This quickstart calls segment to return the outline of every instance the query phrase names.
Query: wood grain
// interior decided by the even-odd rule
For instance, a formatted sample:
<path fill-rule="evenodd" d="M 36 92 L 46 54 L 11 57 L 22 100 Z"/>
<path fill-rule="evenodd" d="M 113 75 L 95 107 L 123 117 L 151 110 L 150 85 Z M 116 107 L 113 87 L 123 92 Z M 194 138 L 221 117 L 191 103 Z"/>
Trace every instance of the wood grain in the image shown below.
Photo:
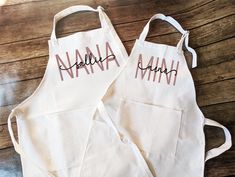
<path fill-rule="evenodd" d="M 0 88 L 1 106 L 5 106 L 17 103 L 18 104 L 32 94 L 33 92 L 38 86 L 41 80 L 41 78 L 37 78 L 39 79 L 28 80 L 20 82 L 16 82 L 4 85 L 3 84 Z M 23 90 L 23 94 L 22 92 Z"/>
<path fill-rule="evenodd" d="M 167 15 L 171 15 L 182 24 L 185 29 L 190 30 L 190 45 L 196 49 L 198 56 L 198 67 L 191 70 L 196 87 L 197 101 L 204 115 L 225 125 L 231 131 L 233 142 L 235 141 L 235 48 L 235 1 L 231 0 L 194 0 L 190 1 L 182 0 L 170 0 L 166 1 L 146 0 L 95 0 L 82 0 L 78 1 L 74 0 L 7 0 L 4 4 L 0 4 L 0 32 L 1 36 L 0 41 L 0 177 L 22 177 L 20 159 L 13 149 L 7 129 L 7 118 L 12 108 L 32 94 L 39 84 L 45 71 L 46 65 L 48 61 L 48 48 L 47 41 L 50 35 L 53 16 L 59 11 L 72 5 L 86 4 L 96 8 L 99 4 L 104 7 L 127 50 L 130 53 L 132 46 L 150 17 L 155 13 L 163 13 Z M 60 21 L 57 26 L 57 33 L 59 37 L 69 35 L 76 32 L 97 28 L 100 24 L 97 14 L 93 13 L 76 13 Z M 206 163 L 205 177 L 235 177 L 235 145 L 231 149 L 222 155 Z M 152 23 L 147 39 L 149 42 L 165 43 L 171 45 L 176 45 L 181 35 L 171 26 L 164 22 L 157 20 Z M 224 142 L 224 135 L 221 129 L 206 126 L 205 129 L 207 144 L 205 149 L 210 149 L 218 146 Z M 187 52 L 185 52 L 189 66 L 191 61 L 191 55 Z M 17 133 L 15 120 L 13 120 L 13 130 L 17 136 Z"/>
<path fill-rule="evenodd" d="M 0 4 L 0 9 L 1 7 L 1 6 L 5 6 L 14 5 L 26 3 L 31 2 L 42 1 L 40 0 L 2 0 Z"/>
<path fill-rule="evenodd" d="M 13 146 L 12 142 L 11 141 L 10 136 L 9 134 L 7 125 L 0 125 L 0 149 L 2 149 Z M 12 126 L 13 131 L 15 134 L 16 139 L 17 137 L 17 132 L 16 123 L 13 123 Z"/>
<path fill-rule="evenodd" d="M 48 56 L 46 52 L 48 52 L 47 46 L 44 46 L 45 44 L 46 42 L 43 43 L 33 39 L 32 42 L 22 44 L 24 45 L 16 44 L 20 47 L 17 47 L 13 45 L 12 50 L 16 52 L 14 52 L 15 57 L 19 57 L 17 62 L 9 62 L 0 65 L 0 84 L 29 79 L 42 77 L 48 60 Z M 233 59 L 235 55 L 235 51 L 233 50 L 233 46 L 235 42 L 235 38 L 228 39 L 224 32 L 218 30 L 214 33 L 216 37 L 212 38 L 211 39 L 211 35 L 205 36 L 209 44 L 204 47 L 203 45 L 196 50 L 198 54 L 198 62 L 200 67 L 201 60 L 205 62 L 201 66 L 205 65 L 214 64 Z M 167 35 L 163 35 L 149 38 L 148 40 L 152 42 L 169 43 L 167 44 L 176 45 L 180 35 L 179 33 L 174 33 Z M 32 59 L 19 58 L 22 50 L 27 53 L 26 55 L 35 51 L 34 55 L 40 53 L 39 55 L 47 55 L 45 56 L 35 58 L 31 56 Z M 219 20 L 223 23 L 227 24 L 233 20 L 233 26 L 235 26 L 235 15 Z M 133 45 L 133 41 L 129 41 L 124 43 L 129 52 Z M 193 38 L 196 42 L 202 40 L 196 36 Z M 225 32 L 230 36 L 234 36 L 233 31 L 229 32 Z M 198 30 L 200 33 L 200 27 L 191 31 Z M 40 51 L 39 46 L 43 46 L 42 51 Z M 216 21 L 214 26 L 217 26 L 218 21 Z M 227 30 L 229 26 L 225 26 Z M 226 48 L 222 47 L 226 44 Z M 219 48 L 221 52 L 217 52 Z M 12 55 L 13 52 L 8 51 Z M 36 41 L 36 45 L 34 45 L 35 41 Z M 194 45 L 193 41 L 191 45 Z M 219 72 L 222 69 L 218 69 Z M 212 26 L 210 25 L 208 29 Z M 19 60 L 24 60 L 20 62 Z M 191 58 L 190 56 L 187 58 Z M 224 50 L 224 52 L 221 51 Z"/>
<path fill-rule="evenodd" d="M 216 159 L 209 160 L 206 164 L 205 177 L 234 177 L 235 171 L 234 165 L 235 161 L 235 151 L 227 151 L 222 155 L 218 157 L 214 158 Z"/>
<path fill-rule="evenodd" d="M 235 69 L 235 60 L 232 60 L 225 62 L 217 64 L 218 65 L 213 65 L 206 67 L 196 68 L 192 70 L 193 80 L 194 78 L 195 85 L 199 85 L 204 84 L 221 81 L 229 79 L 235 78 L 235 73 L 233 72 Z"/>
<path fill-rule="evenodd" d="M 35 57 L 39 57 L 44 56 L 48 54 L 47 44 L 48 36 L 40 38 L 29 40 L 12 43 L 3 45 L 0 45 L 0 63 L 10 62 L 13 61 Z M 139 35 L 144 26 L 147 22 L 147 20 L 143 20 L 139 21 L 125 24 L 115 25 L 115 27 L 122 41 L 126 41 L 135 40 Z M 191 23 L 186 20 L 190 17 L 182 15 L 180 15 L 179 21 L 185 22 L 182 24 L 188 29 L 193 29 L 198 27 L 199 29 L 191 31 L 191 33 L 196 34 L 204 30 L 207 31 L 209 27 L 209 29 L 217 29 L 218 23 L 213 23 L 209 25 L 200 30 L 200 27 L 205 24 L 213 22 L 222 17 L 218 16 L 214 16 L 210 18 L 210 20 L 205 21 L 199 20 L 195 18 L 191 18 L 191 21 L 200 21 L 197 23 Z M 156 23 L 154 22 L 150 32 L 149 37 L 157 36 L 171 33 L 177 31 L 173 27 L 168 24 L 158 21 Z M 218 22 L 225 25 L 223 29 L 233 29 L 234 23 L 234 16 L 230 17 L 231 18 L 226 18 L 222 21 Z M 86 29 L 91 29 L 93 26 L 87 26 L 87 28 L 83 25 L 80 26 L 84 29 L 80 29 L 79 23 L 77 27 L 74 32 Z M 193 43 L 190 39 L 190 43 L 195 48 L 196 44 L 200 46 L 200 44 L 201 38 L 198 40 L 194 39 Z M 210 33 L 206 33 L 204 37 L 205 41 L 208 41 L 208 38 L 211 38 Z M 207 13 L 202 6 L 198 9 L 203 12 L 202 15 L 206 15 Z M 235 9 L 232 11 L 230 7 L 226 15 L 230 15 L 233 14 Z M 230 36 L 234 36 L 233 31 L 227 31 L 228 32 Z M 65 21 L 71 26 L 68 19 Z M 62 35 L 63 37 L 67 31 L 63 32 Z M 225 11 L 218 9 L 212 9 L 215 10 L 220 10 L 221 12 Z M 191 11 L 187 12 L 188 16 L 189 16 Z M 93 23 L 87 22 L 88 25 L 92 24 Z M 216 32 L 217 33 L 221 32 L 218 29 Z M 196 36 L 201 37 L 196 35 L 189 35 L 195 37 Z M 75 21 L 79 21 L 75 19 L 71 19 Z M 161 24 L 161 28 L 157 27 Z M 219 35 L 224 37 L 224 34 Z M 122 12 L 118 12 L 119 15 Z M 214 35 L 215 38 L 218 35 Z M 214 40 L 218 39 L 218 37 L 215 39 Z M 222 31 L 225 33 L 226 31 Z M 171 39 L 170 37 L 167 39 Z M 213 6 L 217 7 L 216 5 Z M 60 29 L 58 25 L 59 30 Z M 222 3 L 217 3 L 220 4 Z"/>
<path fill-rule="evenodd" d="M 2 125 L 7 123 L 7 119 L 11 111 L 16 105 L 7 105 L 9 106 L 5 106 L 1 107 L 0 112 L 1 117 L 0 118 L 0 125 Z"/>
<path fill-rule="evenodd" d="M 226 103 L 218 104 L 214 105 L 210 105 L 201 107 L 201 109 L 204 114 L 204 116 L 210 118 L 219 122 L 224 125 L 230 125 L 228 124 L 234 125 L 235 123 L 235 117 L 234 119 L 235 113 L 235 102 L 228 102 Z"/>
<path fill-rule="evenodd" d="M 53 16 L 57 12 L 71 5 L 78 4 L 84 4 L 95 6 L 94 1 L 83 0 L 78 2 L 70 0 L 71 1 L 65 1 L 61 3 L 60 1 L 47 1 L 47 3 L 41 2 L 34 3 L 20 4 L 16 6 L 6 6 L 2 7 L 0 19 L 1 28 L 0 29 L 0 33 L 5 35 L 5 37 L 0 39 L 0 44 L 40 37 L 48 37 L 51 31 L 51 28 Z M 179 7 L 177 2 L 170 5 L 165 1 L 159 2 L 161 6 L 154 1 L 143 3 L 133 4 L 126 6 L 106 7 L 101 1 L 100 4 L 106 9 L 107 13 L 112 20 L 113 24 L 127 23 L 129 22 L 147 19 L 156 12 L 162 11 L 166 14 L 176 14 L 191 8 L 195 5 L 195 1 L 184 1 L 184 6 Z M 75 29 L 80 31 L 85 29 L 97 27 L 99 25 L 98 18 L 95 18 L 97 14 L 90 14 L 90 18 L 84 18 L 88 15 L 85 13 L 79 14 L 79 18 L 75 19 L 77 15 L 73 15 L 66 23 L 70 25 L 64 25 L 63 21 L 68 18 L 61 20 L 63 27 L 59 28 L 58 32 L 71 32 L 75 31 Z M 53 8 L 48 8 L 48 6 L 53 6 Z M 232 2 L 230 1 L 225 1 L 228 6 L 227 2 Z M 13 13 L 14 15 L 14 19 L 12 19 Z M 178 1 L 182 3 L 182 0 Z M 200 4 L 197 1 L 196 4 Z M 19 34 L 19 28 L 21 29 Z M 11 21 L 14 20 L 14 23 Z"/>
<path fill-rule="evenodd" d="M 228 80 L 224 80 L 224 81 L 207 84 L 201 85 L 196 87 L 197 93 L 197 101 L 200 106 L 204 106 L 222 103 L 233 101 L 235 101 L 235 79 L 232 79 Z M 211 94 L 208 94 L 209 93 Z"/>

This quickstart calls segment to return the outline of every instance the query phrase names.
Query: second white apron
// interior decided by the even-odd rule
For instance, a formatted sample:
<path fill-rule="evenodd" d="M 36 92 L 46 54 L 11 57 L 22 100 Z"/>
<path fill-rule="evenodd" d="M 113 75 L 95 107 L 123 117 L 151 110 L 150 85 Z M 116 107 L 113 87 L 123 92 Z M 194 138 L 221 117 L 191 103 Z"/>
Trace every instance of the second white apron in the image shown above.
<path fill-rule="evenodd" d="M 203 177 L 204 173 L 204 165 L 205 161 L 222 153 L 231 147 L 231 137 L 229 131 L 217 122 L 204 118 L 196 102 L 196 97 L 194 83 L 185 59 L 182 48 L 184 43 L 186 48 L 193 56 L 192 66 L 196 67 L 197 63 L 196 60 L 197 56 L 194 50 L 188 46 L 188 40 L 189 32 L 184 30 L 177 21 L 170 17 L 167 17 L 162 14 L 156 14 L 150 19 L 133 48 L 126 67 L 119 77 L 110 88 L 104 99 L 104 103 L 108 113 L 121 132 L 136 144 L 141 151 L 154 176 L 161 177 Z M 163 45 L 145 41 L 149 28 L 150 22 L 156 19 L 161 19 L 171 24 L 182 33 L 182 37 L 176 46 Z M 226 142 L 218 148 L 213 149 L 206 153 L 205 158 L 205 139 L 203 129 L 205 125 L 216 126 L 224 130 Z"/>

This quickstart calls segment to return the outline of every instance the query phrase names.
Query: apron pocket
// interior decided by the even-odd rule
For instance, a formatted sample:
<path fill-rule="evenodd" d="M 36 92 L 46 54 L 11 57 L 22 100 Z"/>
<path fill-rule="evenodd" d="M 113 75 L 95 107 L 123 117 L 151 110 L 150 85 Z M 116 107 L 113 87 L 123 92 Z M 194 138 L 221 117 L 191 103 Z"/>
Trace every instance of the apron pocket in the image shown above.
<path fill-rule="evenodd" d="M 70 172 L 74 171 L 75 166 L 78 170 L 81 165 L 82 159 L 85 152 L 86 145 L 92 123 L 93 115 L 96 109 L 92 108 L 86 108 L 82 109 L 68 110 L 54 113 L 46 114 L 40 115 L 42 116 L 31 117 L 27 119 L 20 119 L 19 124 L 20 143 L 24 151 L 31 160 L 42 169 L 47 170 L 54 173 L 61 171 L 62 176 L 67 176 L 63 173 L 65 173 L 69 176 Z"/>
<path fill-rule="evenodd" d="M 118 114 L 118 118 L 121 131 L 126 135 L 142 150 L 147 154 L 163 154 L 161 153 L 172 155 L 174 156 L 176 152 L 178 137 L 180 129 L 181 123 L 181 119 L 182 111 L 166 107 L 161 106 L 142 103 L 134 101 L 124 100 L 121 103 Z"/>

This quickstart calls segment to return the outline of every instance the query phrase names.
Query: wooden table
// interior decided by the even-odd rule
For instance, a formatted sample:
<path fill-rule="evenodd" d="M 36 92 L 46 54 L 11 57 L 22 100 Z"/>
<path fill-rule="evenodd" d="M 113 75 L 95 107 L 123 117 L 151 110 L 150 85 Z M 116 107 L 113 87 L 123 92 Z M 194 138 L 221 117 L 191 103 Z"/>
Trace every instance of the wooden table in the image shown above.
<path fill-rule="evenodd" d="M 195 82 L 197 94 L 197 101 L 206 117 L 207 116 L 227 126 L 233 135 L 233 142 L 235 135 L 235 34 L 235 0 L 164 0 L 160 1 L 146 0 L 98 0 L 94 1 L 90 0 L 19 0 L 0 0 L 0 15 L 0 150 L 0 177 L 22 177 L 20 159 L 15 152 L 10 141 L 7 129 L 7 118 L 11 109 L 29 96 L 37 87 L 44 73 L 48 58 L 48 50 L 47 41 L 49 38 L 52 26 L 53 15 L 59 11 L 72 5 L 85 4 L 95 7 L 99 5 L 103 6 L 106 10 L 123 42 L 129 53 L 132 47 L 134 42 L 138 37 L 143 27 L 151 16 L 156 13 L 162 13 L 172 16 L 180 22 L 185 29 L 190 30 L 190 46 L 196 49 L 198 56 L 198 67 L 191 70 Z M 80 13 L 67 17 L 59 22 L 57 32 L 59 36 L 65 36 L 78 31 L 93 29 L 99 27 L 99 23 L 97 15 L 93 13 Z M 235 145 L 230 150 L 218 157 L 207 162 L 206 164 L 205 177 L 235 177 Z M 160 43 L 165 43 L 176 46 L 181 34 L 168 24 L 159 21 L 153 23 L 147 40 Z M 224 135 L 220 129 L 212 128 L 206 128 L 207 145 L 207 149 L 220 145 L 223 141 Z M 187 53 L 189 60 L 191 56 Z"/>

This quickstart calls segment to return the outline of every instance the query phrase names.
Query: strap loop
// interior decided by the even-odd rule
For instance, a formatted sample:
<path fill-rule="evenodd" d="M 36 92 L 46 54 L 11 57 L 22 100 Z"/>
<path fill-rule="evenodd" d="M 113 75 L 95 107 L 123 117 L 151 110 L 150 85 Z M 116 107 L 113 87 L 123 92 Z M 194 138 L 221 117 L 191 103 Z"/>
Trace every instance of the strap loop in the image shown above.
<path fill-rule="evenodd" d="M 197 55 L 195 51 L 195 50 L 190 47 L 189 46 L 189 31 L 184 30 L 180 24 L 173 18 L 169 16 L 165 16 L 164 14 L 155 14 L 155 15 L 151 17 L 147 24 L 145 26 L 141 34 L 140 35 L 139 39 L 140 41 L 144 41 L 146 38 L 149 31 L 150 23 L 152 21 L 156 19 L 159 19 L 167 22 L 174 26 L 182 35 L 182 37 L 178 44 L 177 45 L 178 50 L 182 50 L 183 42 L 184 42 L 186 48 L 192 55 L 192 68 L 195 68 L 197 65 Z"/>
<path fill-rule="evenodd" d="M 55 42 L 57 42 L 56 33 L 55 31 L 56 27 L 56 23 L 63 18 L 67 16 L 76 12 L 86 11 L 97 12 L 99 13 L 99 17 L 101 22 L 101 26 L 102 28 L 105 27 L 105 24 L 102 17 L 103 7 L 99 6 L 95 9 L 89 6 L 83 5 L 79 5 L 75 6 L 72 6 L 61 11 L 54 16 L 53 25 L 53 27 L 51 35 L 51 40 Z"/>
<path fill-rule="evenodd" d="M 10 114 L 8 118 L 8 129 L 10 136 L 11 139 L 16 152 L 19 154 L 21 154 L 21 149 L 19 144 L 15 138 L 12 128 L 12 125 L 11 120 L 16 116 L 16 112 L 15 109 L 13 109 Z"/>
<path fill-rule="evenodd" d="M 231 148 L 232 144 L 231 135 L 227 128 L 217 122 L 207 118 L 205 118 L 205 125 L 218 127 L 223 129 L 225 136 L 225 143 L 218 147 L 219 148 L 214 148 L 210 150 L 207 153 L 206 151 L 205 162 L 210 159 L 218 156 L 224 152 Z"/>

